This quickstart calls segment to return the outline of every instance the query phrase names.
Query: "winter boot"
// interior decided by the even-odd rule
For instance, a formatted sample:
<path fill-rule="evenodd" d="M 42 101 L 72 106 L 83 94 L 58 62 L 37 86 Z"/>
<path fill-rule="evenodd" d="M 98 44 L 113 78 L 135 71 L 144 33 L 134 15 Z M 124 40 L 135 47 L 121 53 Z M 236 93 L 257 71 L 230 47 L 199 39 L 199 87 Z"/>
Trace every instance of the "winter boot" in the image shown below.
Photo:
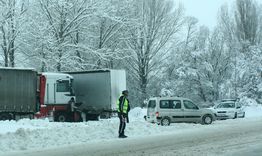
<path fill-rule="evenodd" d="M 127 136 L 123 134 L 119 134 L 119 138 L 127 138 Z"/>

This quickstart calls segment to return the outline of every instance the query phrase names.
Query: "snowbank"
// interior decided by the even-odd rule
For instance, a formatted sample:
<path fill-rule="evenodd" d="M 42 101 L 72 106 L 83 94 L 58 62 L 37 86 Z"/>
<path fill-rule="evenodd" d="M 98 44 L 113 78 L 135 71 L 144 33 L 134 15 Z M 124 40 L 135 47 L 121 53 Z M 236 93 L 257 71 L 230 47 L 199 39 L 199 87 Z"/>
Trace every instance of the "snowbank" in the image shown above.
<path fill-rule="evenodd" d="M 50 122 L 47 120 L 31 120 L 25 119 L 17 121 L 0 121 L 0 156 L 7 152 L 25 150 L 38 149 L 64 146 L 76 144 L 82 144 L 88 142 L 95 142 L 111 140 L 117 139 L 118 134 L 119 118 L 113 118 L 111 119 L 105 119 L 98 121 L 92 121 L 77 123 L 60 123 Z M 146 109 L 135 108 L 130 111 L 130 122 L 127 126 L 126 133 L 129 137 L 134 138 L 144 136 L 161 135 L 171 133 L 184 133 L 185 131 L 197 129 L 205 129 L 205 127 L 222 128 L 225 126 L 230 126 L 234 122 L 248 122 L 249 120 L 253 120 L 259 117 L 262 117 L 262 107 L 246 107 L 247 113 L 247 118 L 242 119 L 219 121 L 214 122 L 214 124 L 206 126 L 199 124 L 195 124 L 179 123 L 171 124 L 171 126 L 165 127 L 154 124 L 149 123 L 144 120 L 144 115 L 146 115 Z"/>
<path fill-rule="evenodd" d="M 146 116 L 147 110 L 148 109 L 143 109 L 139 107 L 137 107 L 133 109 L 129 112 L 129 117 L 130 115 L 131 119 L 140 119 L 144 118 L 145 114 Z"/>
<path fill-rule="evenodd" d="M 248 118 L 252 117 L 250 118 L 257 117 L 262 117 L 262 105 L 257 103 L 255 99 L 247 98 L 248 97 L 244 97 L 240 99 L 240 103 L 243 104 L 245 112 L 246 112 L 246 117 Z"/>
<path fill-rule="evenodd" d="M 246 118 L 247 118 L 262 117 L 262 105 L 255 105 L 253 106 L 245 107 Z"/>

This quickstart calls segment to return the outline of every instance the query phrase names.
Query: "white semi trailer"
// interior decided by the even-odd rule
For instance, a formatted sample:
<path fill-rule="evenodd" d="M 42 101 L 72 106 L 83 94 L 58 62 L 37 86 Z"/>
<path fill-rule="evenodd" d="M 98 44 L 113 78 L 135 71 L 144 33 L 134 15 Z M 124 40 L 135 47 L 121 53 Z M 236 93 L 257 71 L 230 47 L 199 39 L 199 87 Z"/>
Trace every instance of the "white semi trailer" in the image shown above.
<path fill-rule="evenodd" d="M 112 114 L 112 113 L 116 112 L 116 102 L 120 95 L 122 91 L 126 89 L 126 75 L 125 70 L 112 70 L 107 69 L 103 70 L 94 70 L 90 71 L 72 72 L 67 73 L 74 77 L 73 87 L 77 101 L 77 103 L 82 103 L 77 109 L 83 113 L 83 120 L 97 119 L 99 115 L 101 119 L 102 118 L 109 118 Z"/>

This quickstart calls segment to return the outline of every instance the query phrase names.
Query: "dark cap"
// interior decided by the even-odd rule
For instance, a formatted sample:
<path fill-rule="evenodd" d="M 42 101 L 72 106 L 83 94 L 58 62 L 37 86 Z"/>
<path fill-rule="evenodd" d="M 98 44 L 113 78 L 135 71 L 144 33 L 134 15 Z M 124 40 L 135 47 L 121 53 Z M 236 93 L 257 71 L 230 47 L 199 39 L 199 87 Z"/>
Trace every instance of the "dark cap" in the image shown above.
<path fill-rule="evenodd" d="M 122 94 L 128 94 L 128 90 L 124 90 L 123 89 Z"/>

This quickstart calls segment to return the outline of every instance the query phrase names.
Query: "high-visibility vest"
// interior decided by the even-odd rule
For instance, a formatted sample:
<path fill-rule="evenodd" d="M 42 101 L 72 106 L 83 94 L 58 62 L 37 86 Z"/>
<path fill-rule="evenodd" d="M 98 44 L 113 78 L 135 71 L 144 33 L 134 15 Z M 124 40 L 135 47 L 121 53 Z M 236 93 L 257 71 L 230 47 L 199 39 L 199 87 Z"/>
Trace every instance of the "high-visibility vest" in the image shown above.
<path fill-rule="evenodd" d="M 123 96 L 123 101 L 122 100 L 123 104 L 123 113 L 127 113 L 128 107 L 128 101 L 124 96 L 125 95 L 122 95 L 119 97 Z M 117 100 L 117 111 L 120 112 L 121 112 L 120 108 L 120 104 L 121 105 L 119 100 L 120 98 Z"/>

